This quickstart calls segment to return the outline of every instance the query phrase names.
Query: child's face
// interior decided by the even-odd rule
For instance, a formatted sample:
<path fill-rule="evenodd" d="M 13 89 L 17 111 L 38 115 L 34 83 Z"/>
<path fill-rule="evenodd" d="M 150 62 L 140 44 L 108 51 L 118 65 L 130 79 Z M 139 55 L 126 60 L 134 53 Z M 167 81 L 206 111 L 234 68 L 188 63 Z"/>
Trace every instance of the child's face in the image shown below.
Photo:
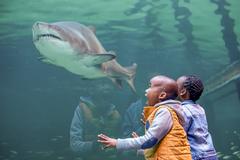
<path fill-rule="evenodd" d="M 147 97 L 148 101 L 148 105 L 152 106 L 159 102 L 162 98 L 162 97 L 165 98 L 166 96 L 166 92 L 165 94 L 164 88 L 162 82 L 165 80 L 162 80 L 162 79 L 158 77 L 155 77 L 150 80 L 149 88 L 145 90 L 145 96 Z"/>
<path fill-rule="evenodd" d="M 183 85 L 186 79 L 186 78 L 187 77 L 183 76 L 177 79 L 178 91 L 178 98 L 179 96 L 180 100 L 184 100 L 187 98 L 185 98 L 187 94 L 187 92 L 186 87 L 185 89 Z"/>

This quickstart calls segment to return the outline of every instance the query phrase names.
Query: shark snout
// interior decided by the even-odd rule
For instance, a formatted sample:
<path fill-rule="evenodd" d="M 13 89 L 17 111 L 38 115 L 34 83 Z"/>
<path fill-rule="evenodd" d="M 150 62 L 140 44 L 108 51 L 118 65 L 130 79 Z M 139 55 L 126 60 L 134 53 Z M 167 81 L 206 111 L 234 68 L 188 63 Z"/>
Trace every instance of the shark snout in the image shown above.
<path fill-rule="evenodd" d="M 33 29 L 33 33 L 35 33 L 35 34 L 39 32 L 44 28 L 47 28 L 48 27 L 48 23 L 42 22 L 36 22 L 33 24 L 32 31 Z"/>
<path fill-rule="evenodd" d="M 49 24 L 47 23 L 38 21 L 36 22 L 35 22 L 33 26 L 35 27 L 39 27 L 46 26 Z"/>
<path fill-rule="evenodd" d="M 48 38 L 62 40 L 59 34 L 58 35 L 58 31 L 56 27 L 56 26 L 53 25 L 48 23 L 42 22 L 37 21 L 37 22 L 34 23 L 32 28 L 33 36 L 33 41 L 35 42 L 39 40 L 41 38 Z"/>
<path fill-rule="evenodd" d="M 40 31 L 43 26 L 47 24 L 43 22 L 35 22 L 33 25 L 32 29 L 33 33 L 33 35 L 35 35 L 39 34 Z"/>

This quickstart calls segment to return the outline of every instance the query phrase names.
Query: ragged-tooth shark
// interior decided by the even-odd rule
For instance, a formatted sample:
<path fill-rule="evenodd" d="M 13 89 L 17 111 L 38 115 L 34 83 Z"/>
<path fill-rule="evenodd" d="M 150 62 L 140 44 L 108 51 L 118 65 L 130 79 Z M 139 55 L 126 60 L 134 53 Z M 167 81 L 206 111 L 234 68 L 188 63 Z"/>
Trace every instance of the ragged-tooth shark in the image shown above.
<path fill-rule="evenodd" d="M 107 77 L 111 79 L 111 80 L 120 87 L 122 86 L 121 80 L 126 80 L 132 90 L 135 92 L 134 81 L 136 70 L 137 64 L 135 63 L 129 67 L 122 67 L 115 59 L 116 56 L 114 52 L 107 52 L 103 47 L 95 35 L 94 29 L 92 27 L 88 27 L 82 24 L 75 22 L 58 22 L 52 23 L 36 22 L 33 26 L 33 41 L 36 47 L 40 53 L 42 57 L 42 61 L 57 66 L 62 67 L 71 72 L 75 74 L 80 75 L 85 79 L 94 79 L 98 78 Z"/>
<path fill-rule="evenodd" d="M 215 75 L 213 75 L 210 79 L 206 81 L 205 86 L 204 96 L 205 95 L 207 95 L 216 91 L 217 90 L 238 79 L 240 79 L 240 60 L 239 60 L 232 63 L 223 70 Z"/>

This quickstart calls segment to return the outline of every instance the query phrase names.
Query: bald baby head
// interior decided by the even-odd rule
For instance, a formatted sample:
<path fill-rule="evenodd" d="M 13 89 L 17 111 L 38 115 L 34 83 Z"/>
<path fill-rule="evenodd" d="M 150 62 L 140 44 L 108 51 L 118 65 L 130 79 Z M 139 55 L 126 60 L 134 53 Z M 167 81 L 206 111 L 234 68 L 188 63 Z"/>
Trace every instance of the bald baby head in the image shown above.
<path fill-rule="evenodd" d="M 176 81 L 166 76 L 158 75 L 156 76 L 151 79 L 151 83 L 152 82 L 157 86 L 158 86 L 164 90 L 167 94 L 166 99 L 175 99 L 177 96 L 177 85 Z"/>
<path fill-rule="evenodd" d="M 146 97 L 147 95 L 149 105 L 155 105 L 155 104 L 168 99 L 175 99 L 177 96 L 177 83 L 172 79 L 168 77 L 160 75 L 153 77 L 150 81 L 150 86 L 146 91 Z"/>

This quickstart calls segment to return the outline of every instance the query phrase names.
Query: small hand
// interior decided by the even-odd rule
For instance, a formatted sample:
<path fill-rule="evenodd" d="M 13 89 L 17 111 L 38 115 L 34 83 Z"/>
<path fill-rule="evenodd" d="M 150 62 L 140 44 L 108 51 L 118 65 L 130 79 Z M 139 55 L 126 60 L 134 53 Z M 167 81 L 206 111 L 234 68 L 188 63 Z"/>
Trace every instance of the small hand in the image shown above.
<path fill-rule="evenodd" d="M 103 134 L 99 134 L 98 137 L 99 138 L 98 141 L 99 142 L 105 145 L 104 149 L 110 147 L 116 147 L 117 141 L 116 139 L 112 138 L 109 137 Z"/>
<path fill-rule="evenodd" d="M 137 133 L 136 132 L 132 132 L 132 137 L 135 138 L 139 137 Z"/>

